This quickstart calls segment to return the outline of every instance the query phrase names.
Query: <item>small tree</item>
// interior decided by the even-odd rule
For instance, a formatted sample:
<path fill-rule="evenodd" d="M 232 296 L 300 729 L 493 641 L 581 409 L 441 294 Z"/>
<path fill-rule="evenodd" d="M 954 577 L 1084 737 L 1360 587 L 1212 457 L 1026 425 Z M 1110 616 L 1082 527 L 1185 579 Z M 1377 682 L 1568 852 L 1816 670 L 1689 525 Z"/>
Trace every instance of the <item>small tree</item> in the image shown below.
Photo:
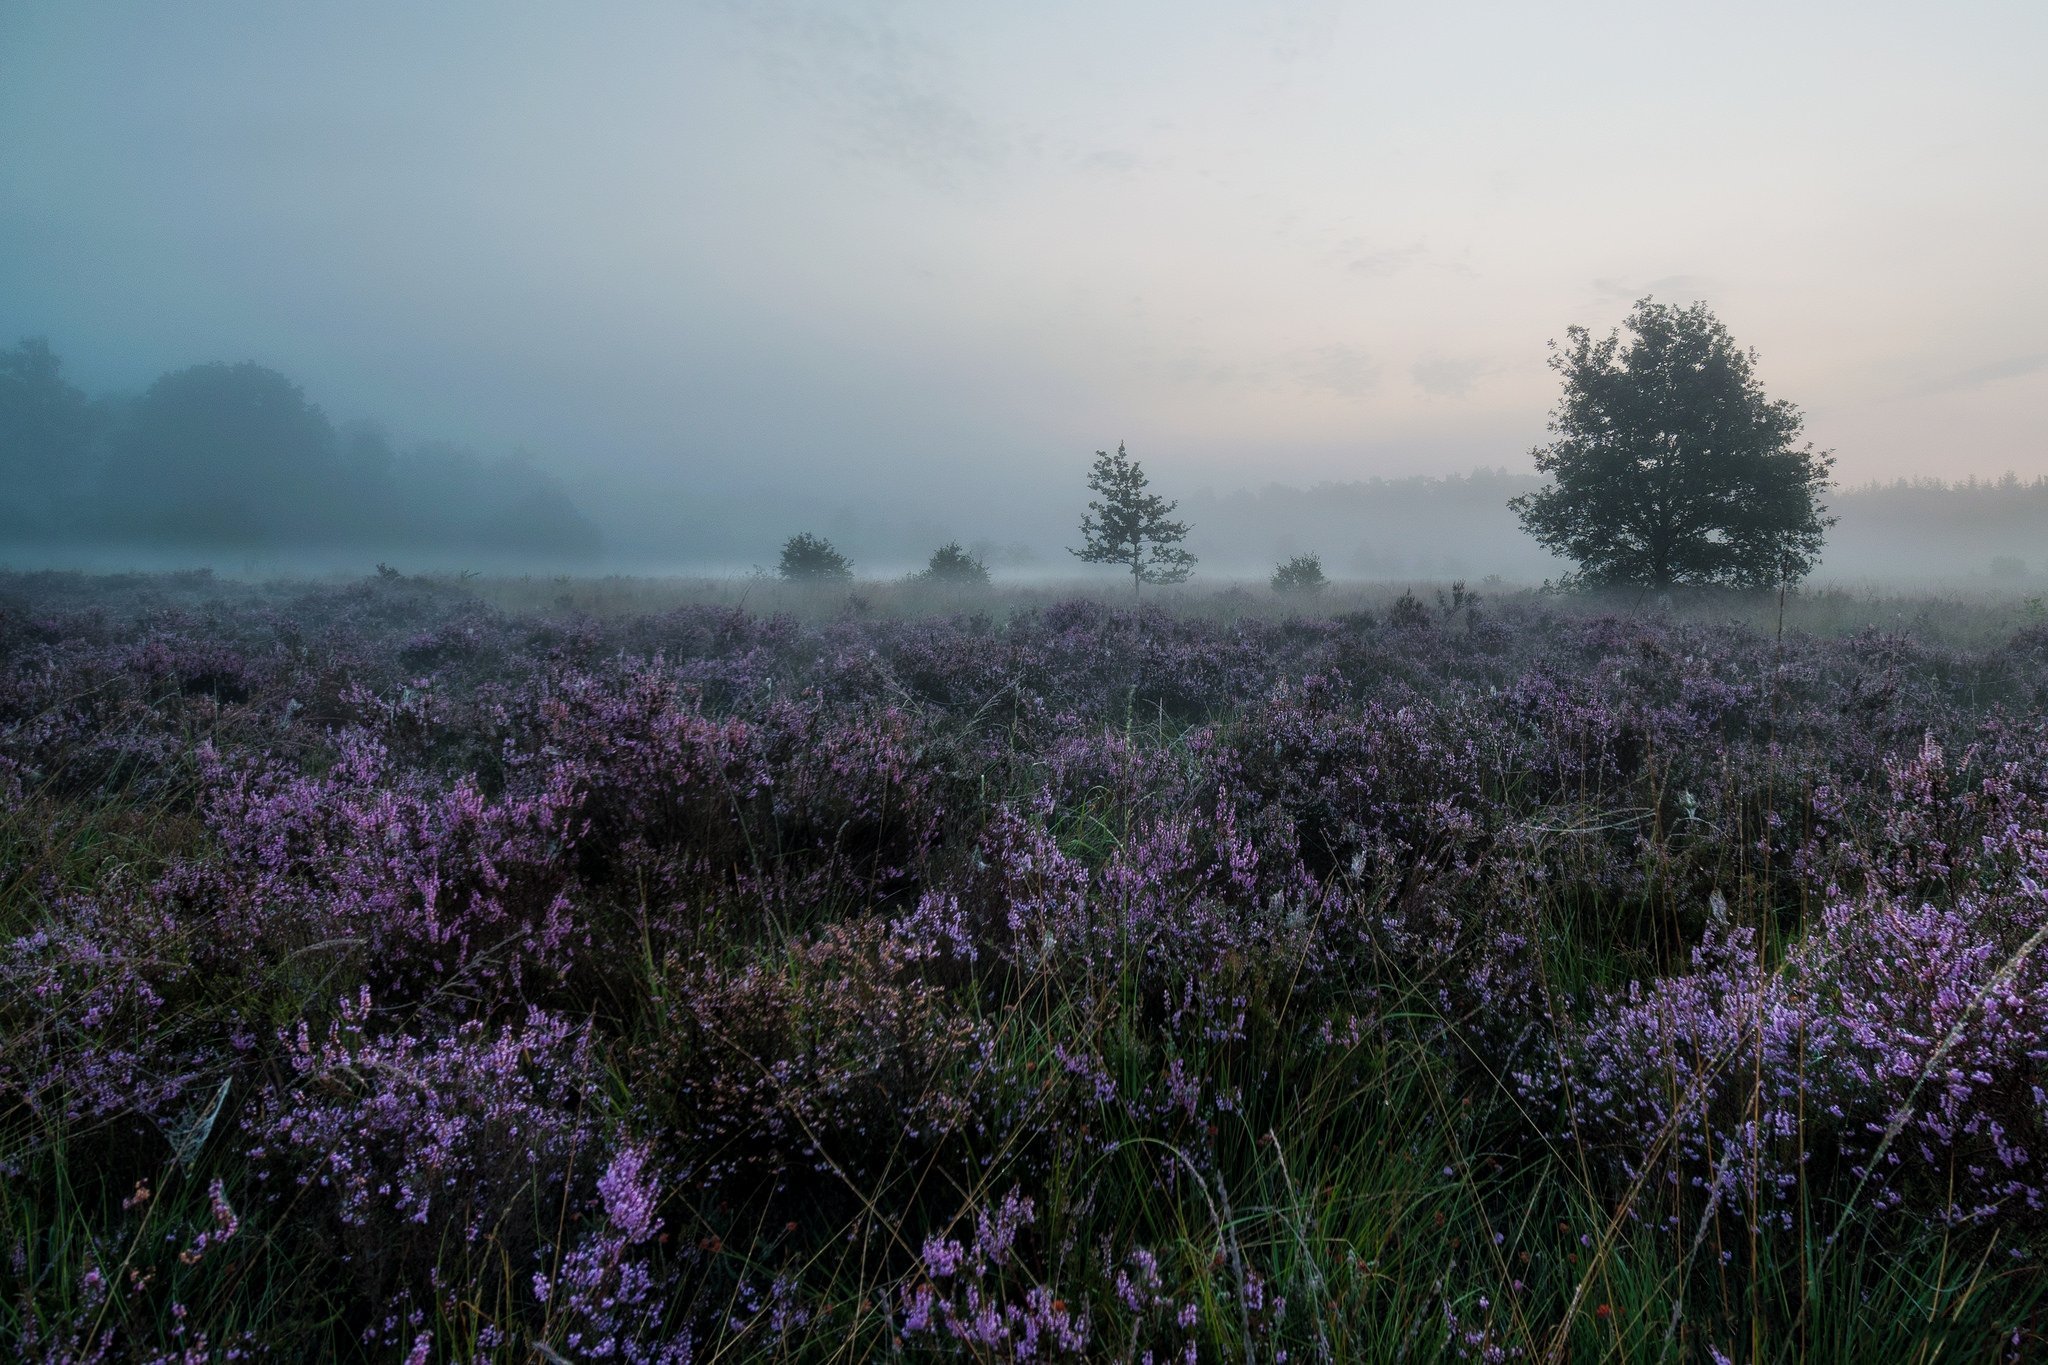
<path fill-rule="evenodd" d="M 1177 504 L 1145 491 L 1149 480 L 1121 443 L 1115 455 L 1098 450 L 1087 487 L 1100 496 L 1088 504 L 1090 510 L 1079 526 L 1085 545 L 1069 551 L 1087 562 L 1126 565 L 1133 576 L 1134 596 L 1145 583 L 1164 584 L 1185 581 L 1197 559 L 1179 546 L 1189 527 L 1169 518 Z"/>
<path fill-rule="evenodd" d="M 919 580 L 933 584 L 955 586 L 986 586 L 990 581 L 989 571 L 984 563 L 957 542 L 949 542 L 933 552 L 926 568 L 917 575 Z"/>
<path fill-rule="evenodd" d="M 1832 456 L 1795 443 L 1804 420 L 1792 403 L 1767 399 L 1753 374 L 1754 353 L 1741 350 L 1703 302 L 1676 309 L 1644 298 L 1627 319 L 1628 343 L 1615 332 L 1596 342 L 1584 327 L 1572 327 L 1549 363 L 1563 378 L 1564 395 L 1549 424 L 1555 440 L 1533 451 L 1537 469 L 1555 482 L 1509 503 L 1536 540 L 1579 563 L 1578 581 L 1596 584 L 1632 584 L 1664 589 L 1681 583 L 1757 587 L 1796 580 L 1812 569 L 1830 519 L 1818 499 L 1828 485 Z"/>
<path fill-rule="evenodd" d="M 1277 566 L 1270 580 L 1271 587 L 1277 593 L 1288 595 L 1313 595 L 1321 592 L 1329 583 L 1323 572 L 1318 554 L 1312 552 L 1296 556 Z"/>
<path fill-rule="evenodd" d="M 829 540 L 804 531 L 790 537 L 782 547 L 779 569 L 780 578 L 792 582 L 845 582 L 853 579 L 853 568 L 850 560 L 835 549 Z"/>

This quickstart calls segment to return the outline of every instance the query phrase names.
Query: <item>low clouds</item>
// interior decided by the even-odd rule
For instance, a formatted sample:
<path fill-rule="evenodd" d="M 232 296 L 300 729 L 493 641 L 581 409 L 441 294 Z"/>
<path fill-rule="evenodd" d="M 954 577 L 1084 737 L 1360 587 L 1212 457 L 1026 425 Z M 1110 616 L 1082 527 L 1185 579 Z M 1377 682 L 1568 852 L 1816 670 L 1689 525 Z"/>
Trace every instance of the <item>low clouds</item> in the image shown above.
<path fill-rule="evenodd" d="M 958 59 L 934 38 L 905 31 L 877 10 L 839 11 L 753 0 L 731 6 L 755 63 L 792 98 L 818 107 L 827 142 L 835 154 L 891 165 L 928 188 L 956 189 L 967 177 L 999 168 L 1011 154 L 1011 138 L 972 107 L 957 73 Z"/>
<path fill-rule="evenodd" d="M 1220 353 L 1212 347 L 1188 347 L 1172 352 L 1153 368 L 1176 385 L 1208 391 L 1233 390 L 1242 393 L 1331 396 L 1341 399 L 1363 399 L 1379 389 L 1382 365 L 1362 347 L 1337 343 L 1256 355 Z"/>
<path fill-rule="evenodd" d="M 2004 380 L 2035 374 L 2048 369 L 2048 352 L 2017 356 L 1961 370 L 1929 383 L 1917 391 L 1928 396 L 1971 391 Z"/>
<path fill-rule="evenodd" d="M 1427 254 L 1422 244 L 1416 243 L 1404 247 L 1373 251 L 1366 251 L 1352 257 L 1345 267 L 1352 273 L 1368 279 L 1389 278 L 1424 261 Z"/>
<path fill-rule="evenodd" d="M 1313 348 L 1289 356 L 1284 365 L 1285 371 L 1304 389 L 1314 392 L 1325 392 L 1343 398 L 1362 398 L 1377 388 L 1381 368 L 1367 353 L 1356 346 L 1337 344 Z"/>
<path fill-rule="evenodd" d="M 962 103 L 939 91 L 878 81 L 861 83 L 851 117 L 842 129 L 858 149 L 879 160 L 893 163 L 928 185 L 951 186 L 969 172 L 997 167 L 1009 153 L 1006 140 Z"/>
<path fill-rule="evenodd" d="M 1471 278 L 1475 272 L 1462 261 L 1433 251 L 1421 240 L 1397 247 L 1378 247 L 1353 237 L 1338 243 L 1334 255 L 1344 270 L 1356 277 L 1375 280 L 1392 278 L 1416 269 L 1425 269 L 1453 276 Z"/>
<path fill-rule="evenodd" d="M 1498 371 L 1499 365 L 1479 357 L 1438 357 L 1417 361 L 1411 366 L 1410 375 L 1418 387 L 1433 397 L 1463 398 L 1482 380 Z"/>
<path fill-rule="evenodd" d="M 1075 169 L 1084 174 L 1096 175 L 1127 181 L 1145 168 L 1146 160 L 1134 152 L 1124 148 L 1101 147 L 1071 153 L 1071 161 Z"/>

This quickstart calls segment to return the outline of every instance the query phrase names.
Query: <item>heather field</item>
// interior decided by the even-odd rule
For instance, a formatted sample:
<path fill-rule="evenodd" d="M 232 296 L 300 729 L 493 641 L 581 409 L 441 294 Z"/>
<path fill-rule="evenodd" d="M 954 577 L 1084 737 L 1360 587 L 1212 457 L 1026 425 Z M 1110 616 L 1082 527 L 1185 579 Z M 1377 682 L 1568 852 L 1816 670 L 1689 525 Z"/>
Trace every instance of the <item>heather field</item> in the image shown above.
<path fill-rule="evenodd" d="M 406 578 L 262 585 L 184 577 L 0 576 L 0 1355 L 31 1360 L 718 1361 L 857 1359 L 1867 1361 L 2042 1359 L 2048 1347 L 2048 644 L 2039 602 L 1730 597 L 1599 601 L 1508 592 L 1349 595 L 1289 607 L 1262 590 L 1185 592 L 1137 607 L 1034 589 L 966 594 Z"/>

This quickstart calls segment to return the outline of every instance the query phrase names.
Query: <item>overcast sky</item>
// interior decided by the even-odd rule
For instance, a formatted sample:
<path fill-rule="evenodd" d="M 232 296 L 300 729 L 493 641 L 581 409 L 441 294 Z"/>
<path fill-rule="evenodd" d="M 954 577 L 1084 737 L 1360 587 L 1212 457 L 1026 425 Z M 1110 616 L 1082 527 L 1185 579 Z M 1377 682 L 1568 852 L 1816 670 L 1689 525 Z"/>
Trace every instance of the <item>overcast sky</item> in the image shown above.
<path fill-rule="evenodd" d="M 1574 322 L 1605 331 L 1637 296 L 1706 301 L 1759 359 L 1765 388 L 1802 406 L 1843 478 L 2048 472 L 2048 5 L 2039 0 L 1512 3 L 779 3 L 34 3 L 0 0 L 0 329 L 48 336 L 86 388 L 141 387 L 166 367 L 247 357 L 284 369 L 335 417 L 379 416 L 401 434 L 528 447 L 565 472 L 959 493 L 1051 474 L 1078 484 L 1090 450 L 1125 439 L 1160 481 L 1216 487 L 1527 466 L 1556 391 L 1544 344 Z"/>

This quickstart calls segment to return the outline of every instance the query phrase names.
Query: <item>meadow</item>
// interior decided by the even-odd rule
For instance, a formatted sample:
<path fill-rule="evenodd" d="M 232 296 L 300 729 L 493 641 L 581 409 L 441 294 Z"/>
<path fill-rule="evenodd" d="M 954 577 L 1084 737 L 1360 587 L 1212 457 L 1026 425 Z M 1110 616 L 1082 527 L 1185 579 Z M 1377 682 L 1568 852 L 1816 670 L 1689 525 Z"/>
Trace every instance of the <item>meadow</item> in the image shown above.
<path fill-rule="evenodd" d="M 1820 593 L 1651 600 L 1347 589 L 1292 602 L 1249 587 L 1098 599 L 1053 587 L 960 593 L 606 580 L 421 579 L 388 572 L 357 581 L 245 583 L 188 575 L 0 574 L 0 1345 L 31 1361 L 1474 1360 L 1809 1361 L 2041 1359 L 2048 1343 L 2048 649 L 2041 603 Z"/>

